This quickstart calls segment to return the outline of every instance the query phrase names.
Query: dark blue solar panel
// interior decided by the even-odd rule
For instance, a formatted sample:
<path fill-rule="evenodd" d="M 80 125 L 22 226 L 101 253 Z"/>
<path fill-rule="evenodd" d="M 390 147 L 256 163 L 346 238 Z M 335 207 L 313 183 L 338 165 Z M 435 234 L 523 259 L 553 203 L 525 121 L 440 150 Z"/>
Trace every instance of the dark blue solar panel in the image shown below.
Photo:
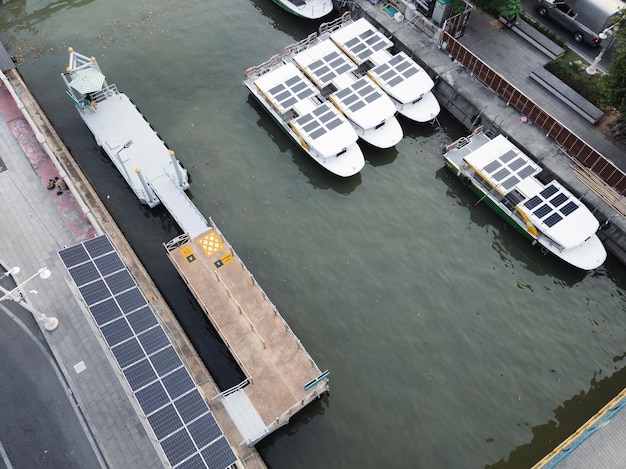
<path fill-rule="evenodd" d="M 117 304 L 112 298 L 110 298 L 100 303 L 90 306 L 89 309 L 98 325 L 102 325 L 115 319 L 122 316 L 122 313 Z"/>
<path fill-rule="evenodd" d="M 163 383 L 171 399 L 173 400 L 185 393 L 195 388 L 195 385 L 185 368 L 181 368 L 162 378 Z"/>
<path fill-rule="evenodd" d="M 156 327 L 148 330 L 137 337 L 148 355 L 149 355 L 171 344 L 170 343 L 168 338 L 160 327 Z"/>
<path fill-rule="evenodd" d="M 211 468 L 226 468 L 236 462 L 236 458 L 230 446 L 223 436 L 214 443 L 200 452 Z"/>
<path fill-rule="evenodd" d="M 151 356 L 150 359 L 158 375 L 162 376 L 182 366 L 182 362 L 177 353 L 171 345 Z"/>
<path fill-rule="evenodd" d="M 192 392 L 181 397 L 175 401 L 175 406 L 184 422 L 187 423 L 195 419 L 209 410 L 205 401 L 197 390 L 193 390 Z"/>
<path fill-rule="evenodd" d="M 575 211 L 578 207 L 579 206 L 575 203 L 571 201 L 564 206 L 559 210 L 565 215 L 569 215 Z"/>
<path fill-rule="evenodd" d="M 560 193 L 554 197 L 549 201 L 554 207 L 558 207 L 564 203 L 568 200 L 568 198 L 565 194 L 561 193 Z"/>
<path fill-rule="evenodd" d="M 124 265 L 116 252 L 112 252 L 114 253 L 107 254 L 101 257 L 93 260 L 96 265 L 102 276 L 106 276 L 118 271 L 125 269 Z"/>
<path fill-rule="evenodd" d="M 151 309 L 147 306 L 146 306 L 132 313 L 127 315 L 128 320 L 135 333 L 138 334 L 147 329 L 156 326 L 158 322 L 154 314 Z"/>
<path fill-rule="evenodd" d="M 553 226 L 560 221 L 563 217 L 559 214 L 558 213 L 554 213 L 545 219 L 544 223 L 549 227 Z"/>
<path fill-rule="evenodd" d="M 524 204 L 527 208 L 532 209 L 538 205 L 542 202 L 542 199 L 540 197 L 534 196 L 526 202 Z"/>
<path fill-rule="evenodd" d="M 133 336 L 133 333 L 130 328 L 125 318 L 123 317 L 103 326 L 102 325 L 101 330 L 106 340 L 110 347 L 112 347 L 117 344 L 126 340 Z"/>
<path fill-rule="evenodd" d="M 542 218 L 546 216 L 547 214 L 552 212 L 552 209 L 546 204 L 544 204 L 534 211 L 534 215 L 538 217 L 538 218 Z"/>
<path fill-rule="evenodd" d="M 156 379 L 156 375 L 152 367 L 147 359 L 145 359 L 127 368 L 123 371 L 132 389 L 135 391 L 144 386 L 150 383 Z"/>
<path fill-rule="evenodd" d="M 106 283 L 113 295 L 117 295 L 117 294 L 135 287 L 136 285 L 133 279 L 130 274 L 127 270 L 124 270 L 113 274 L 105 278 Z"/>
<path fill-rule="evenodd" d="M 146 416 L 151 414 L 158 409 L 171 402 L 162 385 L 158 380 L 148 386 L 136 392 L 137 399 L 143 411 Z"/>
<path fill-rule="evenodd" d="M 74 246 L 65 249 L 59 252 L 60 257 L 67 268 L 72 267 L 90 260 L 89 256 L 82 244 Z"/>
<path fill-rule="evenodd" d="M 112 347 L 112 351 L 119 365 L 122 369 L 145 358 L 145 353 L 136 338 L 133 338 L 125 342 L 121 343 L 114 347 Z"/>
<path fill-rule="evenodd" d="M 196 449 L 187 432 L 184 428 L 180 430 L 162 441 L 161 440 L 161 445 L 169 461 L 173 467 L 194 453 Z M 178 467 L 191 468 L 206 468 L 206 465 L 201 461 L 199 456 L 195 456 Z M 197 465 L 198 461 L 201 465 Z"/>
<path fill-rule="evenodd" d="M 112 296 L 105 284 L 101 279 L 97 281 L 78 288 L 80 292 L 87 305 L 90 306 Z"/>
<path fill-rule="evenodd" d="M 75 284 L 79 287 L 83 285 L 94 281 L 100 278 L 100 274 L 97 270 L 92 262 L 87 262 L 68 269 L 68 270 Z"/>
<path fill-rule="evenodd" d="M 158 440 L 161 440 L 174 432 L 182 426 L 182 423 L 173 405 L 170 404 L 147 417 L 156 435 Z"/>
<path fill-rule="evenodd" d="M 175 468 L 178 469 L 204 469 L 207 467 L 200 455 L 196 454 L 191 458 L 187 460 Z"/>
<path fill-rule="evenodd" d="M 100 236 L 84 242 L 84 246 L 89 253 L 92 258 L 100 257 L 104 254 L 114 251 L 114 249 L 108 238 L 105 236 Z"/>
<path fill-rule="evenodd" d="M 138 288 L 134 288 L 134 289 L 124 292 L 116 296 L 116 299 L 121 308 L 124 313 L 129 313 L 147 304 L 143 296 Z"/>
<path fill-rule="evenodd" d="M 550 185 L 543 189 L 540 193 L 540 194 L 544 199 L 548 199 L 558 191 L 558 190 L 554 185 Z"/>
<path fill-rule="evenodd" d="M 191 434 L 193 439 L 198 447 L 201 448 L 218 438 L 222 435 L 222 431 L 217 424 L 212 414 L 209 412 L 204 415 L 197 420 L 188 425 L 188 429 Z"/>

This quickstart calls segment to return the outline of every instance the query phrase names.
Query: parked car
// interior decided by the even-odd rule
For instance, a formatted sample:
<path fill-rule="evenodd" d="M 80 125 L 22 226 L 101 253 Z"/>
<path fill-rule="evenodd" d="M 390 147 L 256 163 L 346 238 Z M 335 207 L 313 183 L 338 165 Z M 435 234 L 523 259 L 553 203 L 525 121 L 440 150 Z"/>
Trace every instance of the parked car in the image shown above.
<path fill-rule="evenodd" d="M 572 33 L 576 42 L 583 42 L 593 45 L 598 45 L 601 41 L 600 35 L 611 23 L 613 18 L 619 14 L 620 6 L 624 4 L 609 0 L 599 3 L 592 0 L 538 0 L 536 8 L 540 16 L 549 18 L 559 24 Z"/>

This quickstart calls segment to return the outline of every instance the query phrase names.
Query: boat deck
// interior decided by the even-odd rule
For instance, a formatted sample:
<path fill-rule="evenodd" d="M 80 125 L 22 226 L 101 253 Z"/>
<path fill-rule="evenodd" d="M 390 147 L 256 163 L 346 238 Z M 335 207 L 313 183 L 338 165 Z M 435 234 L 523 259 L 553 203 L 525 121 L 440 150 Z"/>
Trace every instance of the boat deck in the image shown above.
<path fill-rule="evenodd" d="M 195 238 L 190 238 L 186 235 L 176 238 L 166 245 L 168 256 L 200 304 L 247 377 L 248 383 L 244 382 L 240 388 L 231 391 L 238 393 L 244 392 L 251 405 L 248 415 L 243 417 L 230 413 L 242 436 L 242 441 L 253 444 L 267 434 L 286 423 L 292 415 L 328 390 L 328 372 L 322 373 L 295 335 L 234 251 L 212 223 L 212 229 Z M 252 421 L 253 431 L 249 426 Z"/>

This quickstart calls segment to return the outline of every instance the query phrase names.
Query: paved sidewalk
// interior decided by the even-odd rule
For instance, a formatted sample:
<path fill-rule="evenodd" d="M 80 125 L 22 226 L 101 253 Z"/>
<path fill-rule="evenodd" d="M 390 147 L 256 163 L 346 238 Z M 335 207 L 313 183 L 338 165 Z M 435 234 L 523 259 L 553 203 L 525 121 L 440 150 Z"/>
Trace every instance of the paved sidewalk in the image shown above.
<path fill-rule="evenodd" d="M 57 254 L 58 250 L 89 238 L 95 234 L 70 191 L 47 191 L 47 180 L 60 175 L 41 148 L 23 116 L 16 106 L 6 87 L 0 85 L 0 157 L 7 169 L 0 173 L 0 217 L 3 228 L 0 240 L 0 262 L 6 269 L 17 265 L 22 269 L 15 279 L 18 284 L 46 265 L 53 273 L 48 280 L 33 279 L 24 290 L 27 301 L 40 312 L 59 319 L 61 325 L 54 331 L 44 333 L 51 348 L 73 392 L 75 398 L 98 445 L 107 466 L 122 469 L 163 467 L 162 463 L 135 410 L 132 406 L 86 315 L 74 297 L 64 275 L 64 268 Z"/>

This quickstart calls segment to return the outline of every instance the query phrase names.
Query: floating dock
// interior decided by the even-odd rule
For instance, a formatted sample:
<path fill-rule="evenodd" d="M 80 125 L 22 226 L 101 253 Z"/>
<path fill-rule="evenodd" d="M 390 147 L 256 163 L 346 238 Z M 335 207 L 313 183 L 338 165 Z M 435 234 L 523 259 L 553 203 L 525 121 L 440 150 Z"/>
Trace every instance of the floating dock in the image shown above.
<path fill-rule="evenodd" d="M 177 237 L 165 245 L 168 256 L 228 347 L 244 373 L 247 380 L 217 396 L 223 403 L 242 436 L 242 442 L 252 446 L 265 436 L 288 422 L 291 416 L 311 402 L 329 391 L 329 371 L 321 372 L 301 343 L 230 245 L 212 222 L 208 231 L 194 238 L 184 235 Z"/>

